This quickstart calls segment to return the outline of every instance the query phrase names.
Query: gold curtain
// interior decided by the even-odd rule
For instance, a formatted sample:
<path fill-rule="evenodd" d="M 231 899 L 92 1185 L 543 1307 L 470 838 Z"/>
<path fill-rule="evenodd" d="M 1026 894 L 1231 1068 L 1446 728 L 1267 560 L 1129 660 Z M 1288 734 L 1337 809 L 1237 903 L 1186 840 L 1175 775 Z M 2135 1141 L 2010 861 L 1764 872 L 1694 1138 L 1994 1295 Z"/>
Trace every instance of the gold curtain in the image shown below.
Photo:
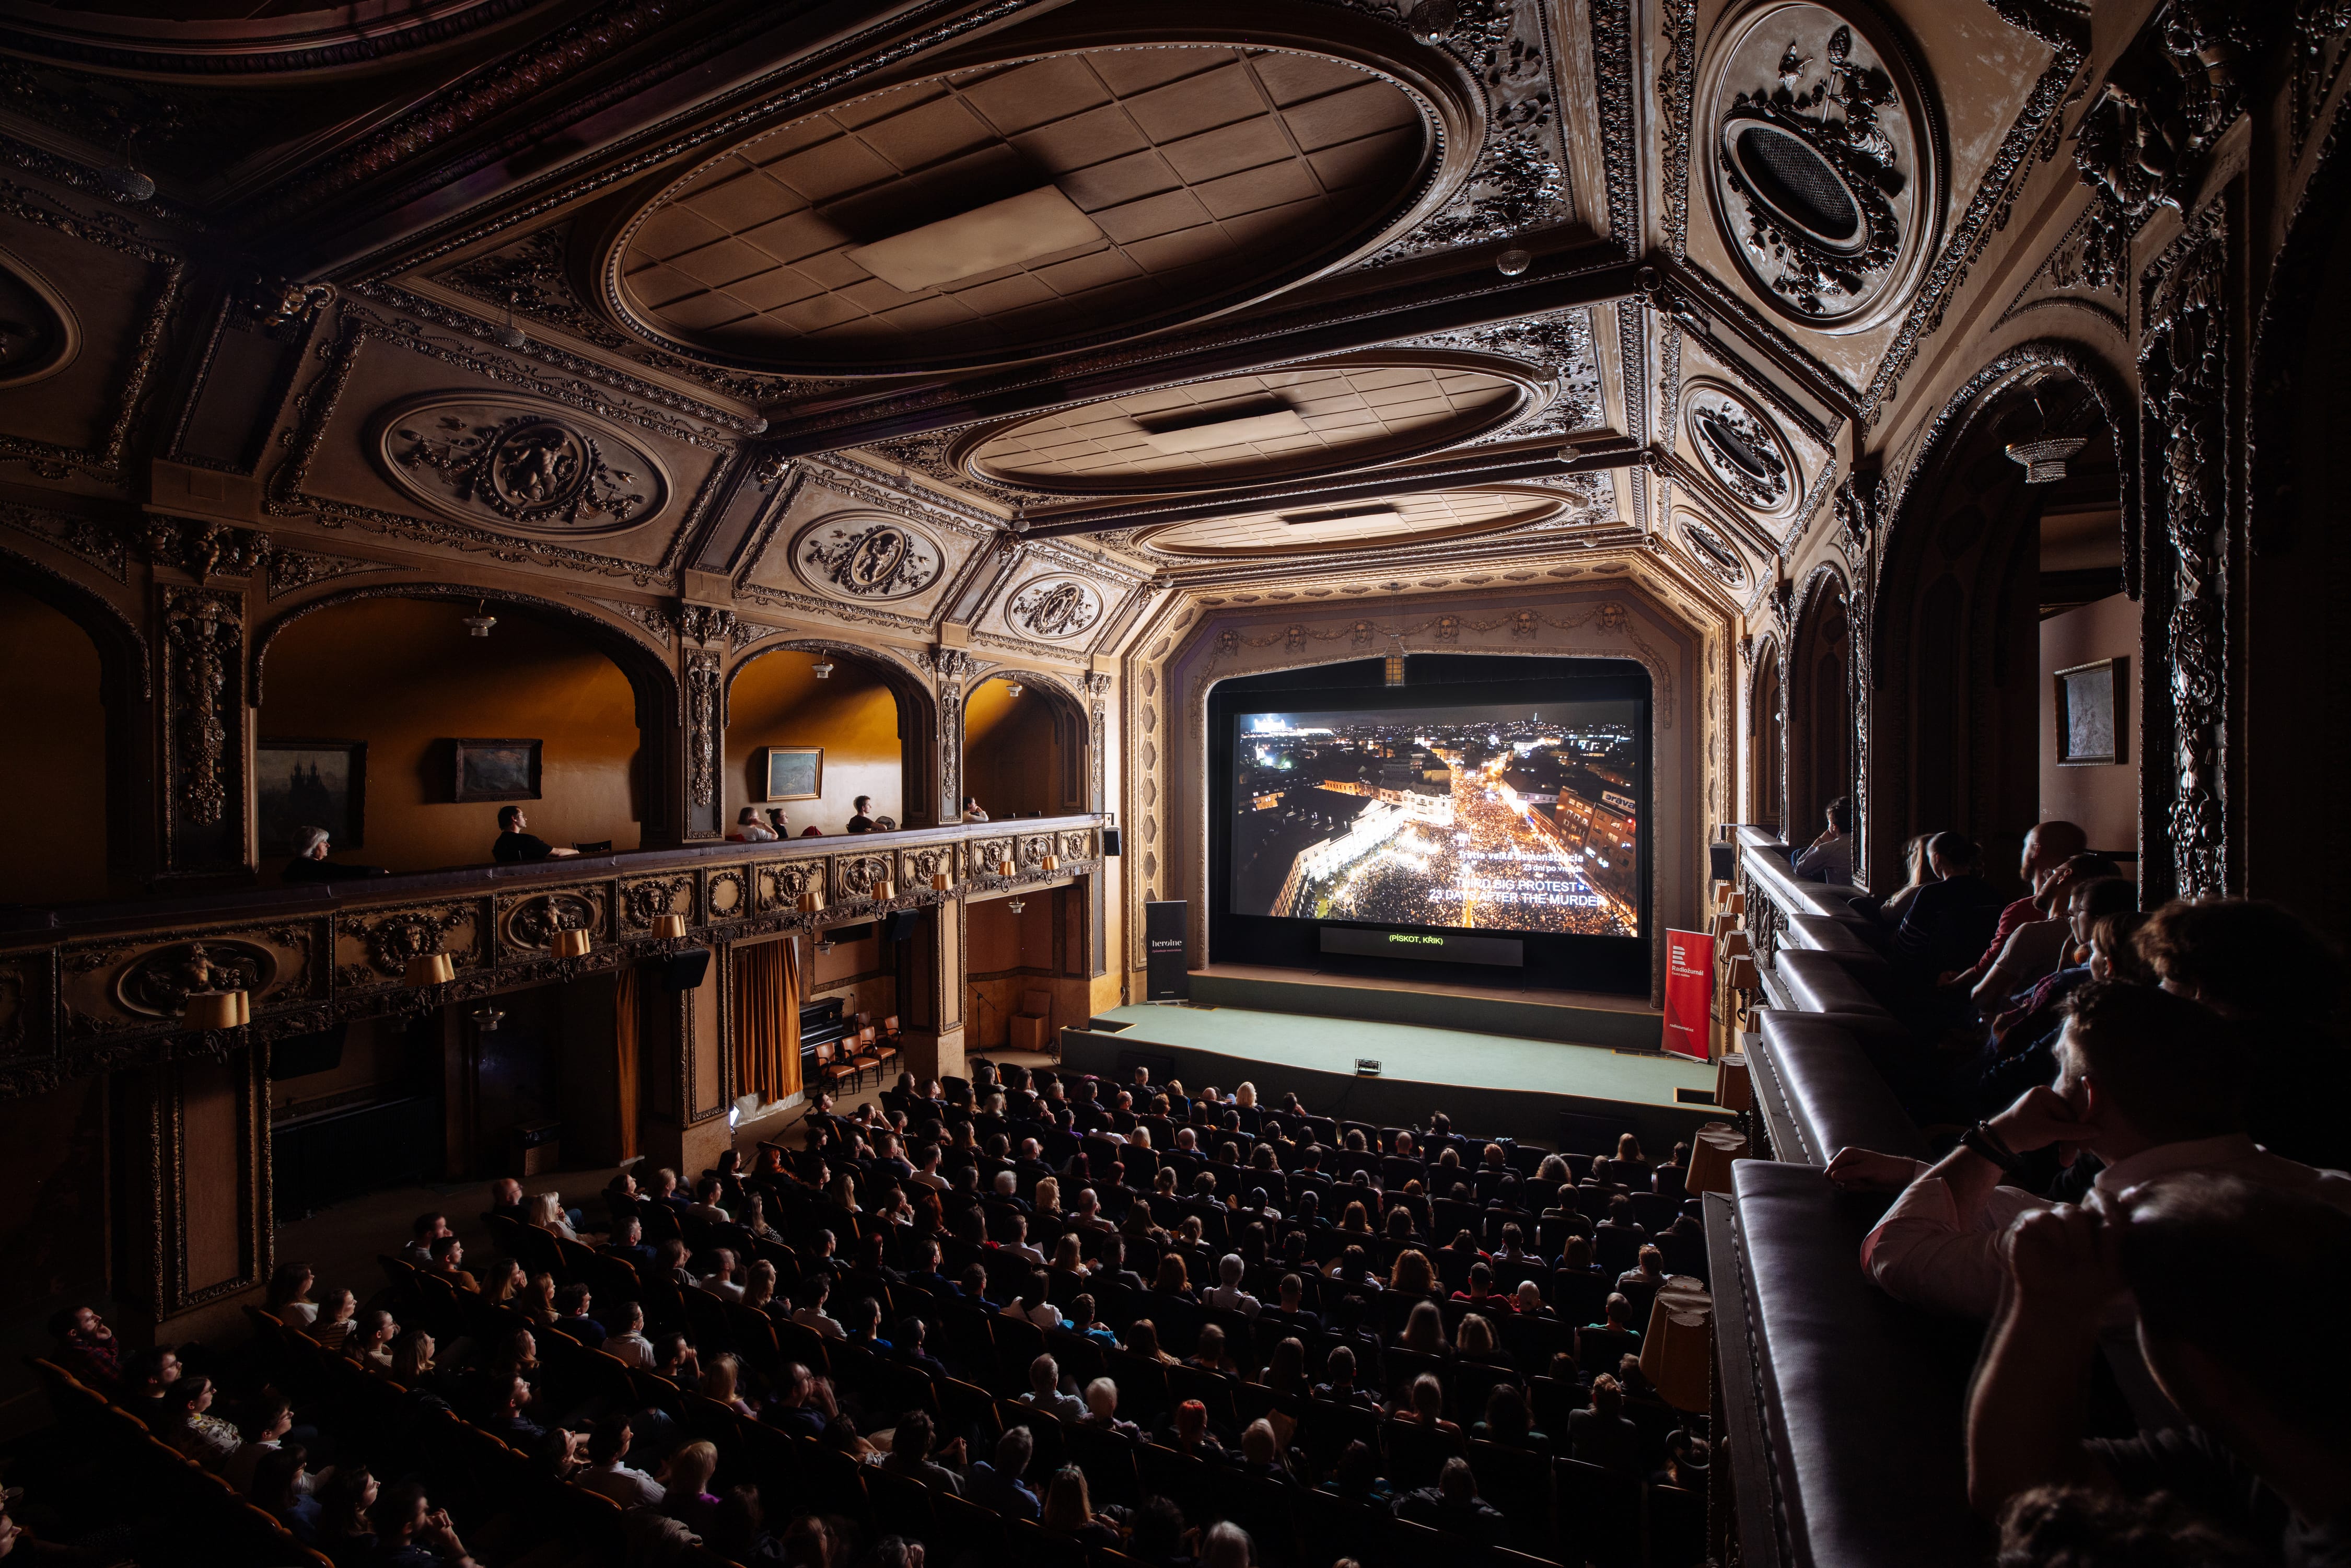
<path fill-rule="evenodd" d="M 624 965 L 616 970 L 615 1015 L 616 1064 L 620 1157 L 624 1161 L 640 1154 L 639 1140 L 641 1019 L 639 974 L 635 967 Z"/>
<path fill-rule="evenodd" d="M 795 941 L 788 939 L 732 949 L 736 1086 L 737 1093 L 757 1093 L 762 1104 L 782 1100 L 799 1091 L 799 976 Z"/>

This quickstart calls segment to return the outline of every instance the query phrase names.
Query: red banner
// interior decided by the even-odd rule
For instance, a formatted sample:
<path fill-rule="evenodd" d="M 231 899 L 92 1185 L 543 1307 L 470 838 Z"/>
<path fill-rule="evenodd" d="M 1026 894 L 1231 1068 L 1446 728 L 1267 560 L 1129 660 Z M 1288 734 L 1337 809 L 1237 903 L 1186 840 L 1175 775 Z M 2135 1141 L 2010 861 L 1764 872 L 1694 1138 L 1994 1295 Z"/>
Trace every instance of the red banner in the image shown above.
<path fill-rule="evenodd" d="M 1714 941 L 1709 933 L 1670 930 L 1667 932 L 1667 957 L 1664 996 L 1663 1051 L 1703 1061 L 1710 1060 L 1711 1016 L 1714 974 Z"/>

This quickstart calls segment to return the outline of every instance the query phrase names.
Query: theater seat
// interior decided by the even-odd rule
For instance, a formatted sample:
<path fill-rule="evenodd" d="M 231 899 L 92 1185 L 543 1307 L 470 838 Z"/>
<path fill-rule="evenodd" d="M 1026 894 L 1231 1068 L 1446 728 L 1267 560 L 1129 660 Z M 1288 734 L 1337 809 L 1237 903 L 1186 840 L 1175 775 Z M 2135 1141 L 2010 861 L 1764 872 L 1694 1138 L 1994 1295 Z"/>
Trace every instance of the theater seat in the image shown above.
<path fill-rule="evenodd" d="M 1778 950 L 1771 968 L 1797 1010 L 1811 1012 L 1851 1012 L 1891 1017 L 1840 955 L 1783 946 Z"/>
<path fill-rule="evenodd" d="M 1745 1561 L 1811 1568 L 1901 1563 L 1906 1568 L 1961 1568 L 1988 1559 L 1991 1531 L 1967 1507 L 1962 1420 L 1966 1390 L 1982 1326 L 1940 1318 L 1893 1301 L 1864 1277 L 1856 1258 L 1870 1210 L 1831 1187 L 1813 1166 L 1749 1160 L 1732 1165 L 1733 1197 L 1708 1197 L 1706 1207 L 1728 1436 L 1734 1452 L 1759 1457 L 1765 1474 L 1739 1490 L 1740 1524 Z"/>
<path fill-rule="evenodd" d="M 1924 1158 L 1926 1143 L 1870 1056 L 1868 1041 L 1839 1016 L 1767 1009 L 1761 1013 L 1761 1043 L 1750 1051 L 1750 1067 L 1778 1158 L 1822 1166 L 1837 1149 L 1849 1145 Z"/>

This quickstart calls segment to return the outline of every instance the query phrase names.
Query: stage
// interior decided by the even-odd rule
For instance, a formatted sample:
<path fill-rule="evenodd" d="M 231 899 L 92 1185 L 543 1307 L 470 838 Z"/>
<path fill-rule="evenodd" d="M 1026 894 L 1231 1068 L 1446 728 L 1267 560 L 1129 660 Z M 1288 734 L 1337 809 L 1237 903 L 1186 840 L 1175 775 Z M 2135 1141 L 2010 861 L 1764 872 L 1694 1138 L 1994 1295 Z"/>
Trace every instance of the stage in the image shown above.
<path fill-rule="evenodd" d="M 1199 999 L 1206 974 L 1194 975 L 1194 1004 L 1123 1006 L 1061 1034 L 1064 1062 L 1078 1070 L 1123 1080 L 1138 1059 L 1151 1066 L 1155 1080 L 1173 1074 L 1194 1089 L 1210 1082 L 1227 1092 L 1243 1079 L 1256 1082 L 1262 1103 L 1294 1090 L 1315 1112 L 1385 1125 L 1409 1124 L 1442 1109 L 1458 1131 L 1498 1134 L 1548 1146 L 1558 1145 L 1566 1127 L 1586 1145 L 1603 1132 L 1633 1130 L 1654 1155 L 1721 1113 L 1710 1105 L 1678 1103 L 1677 1091 L 1712 1092 L 1716 1075 L 1711 1064 L 1602 1044 L 1442 1028 L 1360 1016 L 1377 1009 L 1415 1016 L 1428 1006 L 1426 990 L 1386 991 L 1357 982 L 1327 986 L 1311 975 L 1287 985 L 1269 971 L 1259 977 L 1264 991 L 1288 1004 L 1280 1011 L 1206 1004 Z M 1615 998 L 1577 998 L 1614 1004 L 1602 1008 L 1551 1007 L 1558 1015 L 1614 1019 L 1614 1032 L 1645 1024 L 1650 1040 L 1657 1035 L 1656 1015 Z M 1357 1016 L 1320 1016 L 1295 1007 L 1332 992 Z M 1357 1075 L 1357 1058 L 1380 1060 L 1379 1076 Z"/>

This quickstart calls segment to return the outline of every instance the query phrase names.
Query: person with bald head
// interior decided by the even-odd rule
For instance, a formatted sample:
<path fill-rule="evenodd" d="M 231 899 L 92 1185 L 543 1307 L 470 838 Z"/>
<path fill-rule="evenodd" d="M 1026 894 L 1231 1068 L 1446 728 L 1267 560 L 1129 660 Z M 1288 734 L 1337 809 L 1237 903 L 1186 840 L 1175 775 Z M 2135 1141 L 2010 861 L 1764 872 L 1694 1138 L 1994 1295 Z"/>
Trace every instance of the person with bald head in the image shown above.
<path fill-rule="evenodd" d="M 2019 872 L 2028 889 L 2023 896 L 2002 908 L 1995 930 L 1982 955 L 1967 970 L 1942 977 L 1943 983 L 1963 992 L 1971 992 L 1998 960 L 2010 937 L 2024 925 L 2044 918 L 2038 902 L 2047 883 L 2074 858 L 2087 851 L 2086 831 L 2069 821 L 2053 820 L 2036 824 L 2024 838 Z"/>

